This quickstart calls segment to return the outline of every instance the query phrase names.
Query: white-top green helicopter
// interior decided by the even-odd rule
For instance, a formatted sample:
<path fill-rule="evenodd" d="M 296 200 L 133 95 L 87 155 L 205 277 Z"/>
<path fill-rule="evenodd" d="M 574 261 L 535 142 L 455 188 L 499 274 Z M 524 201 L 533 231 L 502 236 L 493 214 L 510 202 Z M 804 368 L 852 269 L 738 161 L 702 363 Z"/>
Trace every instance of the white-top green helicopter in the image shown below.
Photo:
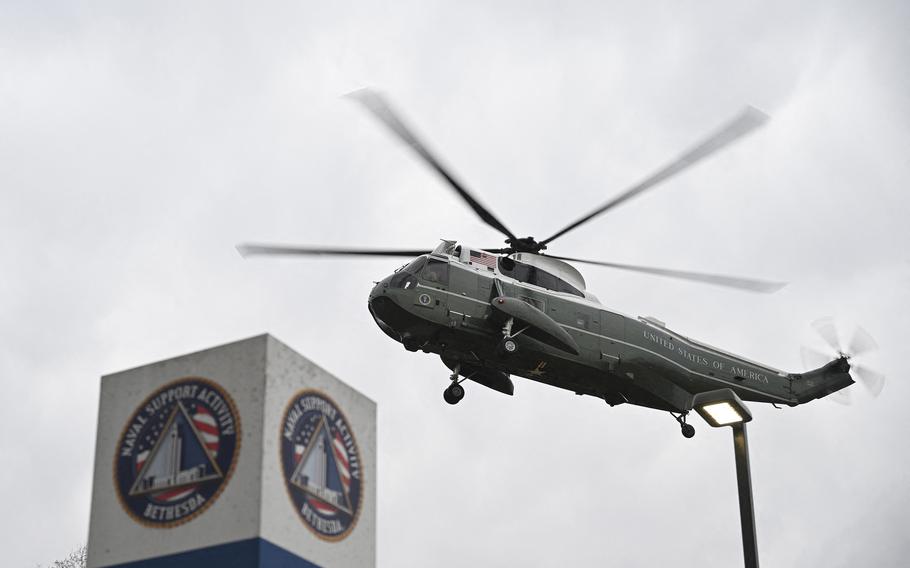
<path fill-rule="evenodd" d="M 626 403 L 668 411 L 678 420 L 685 438 L 694 436 L 694 427 L 685 420 L 697 393 L 730 387 L 742 400 L 796 406 L 831 394 L 853 384 L 852 370 L 875 395 L 882 390 L 884 376 L 851 364 L 849 358 L 872 350 L 876 343 L 859 328 L 847 349 L 840 349 L 832 322 L 819 321 L 815 329 L 838 352 L 823 365 L 806 373 L 787 373 L 701 343 L 669 330 L 659 319 L 627 316 L 604 307 L 586 288 L 582 275 L 566 261 L 590 264 L 683 279 L 763 293 L 775 292 L 785 284 L 744 278 L 579 259 L 542 254 L 555 239 L 675 175 L 762 125 L 768 116 L 749 107 L 721 129 L 649 177 L 544 240 L 517 237 L 434 157 L 378 93 L 366 89 L 350 94 L 426 161 L 483 221 L 506 236 L 506 248 L 474 248 L 446 239 L 432 250 L 354 249 L 247 244 L 237 246 L 242 255 L 331 255 L 417 257 L 377 283 L 369 295 L 368 309 L 381 330 L 409 350 L 438 354 L 452 373 L 443 399 L 456 405 L 466 394 L 462 384 L 466 379 L 512 396 L 514 388 L 511 376 L 518 376 L 605 400 L 610 406 Z"/>

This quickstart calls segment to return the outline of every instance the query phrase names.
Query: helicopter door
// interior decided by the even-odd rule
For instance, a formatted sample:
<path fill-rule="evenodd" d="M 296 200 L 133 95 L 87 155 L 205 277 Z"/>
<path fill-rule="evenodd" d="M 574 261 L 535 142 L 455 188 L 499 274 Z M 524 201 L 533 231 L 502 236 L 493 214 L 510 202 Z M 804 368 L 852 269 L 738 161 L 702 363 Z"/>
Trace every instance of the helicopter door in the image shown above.
<path fill-rule="evenodd" d="M 608 363 L 614 363 L 618 362 L 625 349 L 622 345 L 616 342 L 625 339 L 625 318 L 618 314 L 604 310 L 598 310 L 601 327 L 601 358 Z"/>
<path fill-rule="evenodd" d="M 493 278 L 481 276 L 478 276 L 477 298 L 480 300 L 492 300 L 493 296 L 492 287 L 493 289 Z M 487 311 L 485 307 L 483 311 Z"/>
<path fill-rule="evenodd" d="M 486 293 L 478 298 L 479 280 L 489 280 L 478 276 L 476 272 L 463 269 L 453 263 L 450 267 L 448 306 L 450 318 L 461 320 L 465 323 L 474 323 L 469 320 L 473 319 L 482 318 L 486 312 L 489 295 L 489 288 Z"/>
<path fill-rule="evenodd" d="M 599 350 L 600 344 L 600 310 L 593 308 L 579 306 L 574 309 L 574 318 L 570 325 L 575 328 L 581 331 L 577 334 L 573 334 L 580 348 L 594 350 Z"/>

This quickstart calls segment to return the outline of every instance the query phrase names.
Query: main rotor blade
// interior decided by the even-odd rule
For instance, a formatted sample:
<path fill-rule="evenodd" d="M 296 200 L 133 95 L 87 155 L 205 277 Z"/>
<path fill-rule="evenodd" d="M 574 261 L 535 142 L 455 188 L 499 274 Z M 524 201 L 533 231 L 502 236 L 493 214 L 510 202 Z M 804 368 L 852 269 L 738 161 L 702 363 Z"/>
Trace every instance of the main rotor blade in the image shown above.
<path fill-rule="evenodd" d="M 314 255 L 367 256 L 398 257 L 415 257 L 431 252 L 427 250 L 400 250 L 378 249 L 354 249 L 275 245 L 255 244 L 241 244 L 236 247 L 242 257 L 265 255 Z"/>
<path fill-rule="evenodd" d="M 430 153 L 426 147 L 406 125 L 379 93 L 370 89 L 361 89 L 350 93 L 345 96 L 360 102 L 379 120 L 408 145 L 440 175 L 441 175 L 456 192 L 478 215 L 485 222 L 511 239 L 516 239 L 515 235 L 486 208 L 478 202 L 464 186 L 454 178 L 452 174 L 442 166 L 438 159 Z"/>
<path fill-rule="evenodd" d="M 717 132 L 650 176 L 540 243 L 545 245 L 596 216 L 624 202 L 670 178 L 735 141 L 765 123 L 770 118 L 765 113 L 753 107 L 746 107 L 737 117 L 723 127 Z"/>
<path fill-rule="evenodd" d="M 787 283 L 765 281 L 745 278 L 677 270 L 631 265 L 580 259 L 551 255 L 547 257 L 563 260 L 590 264 L 674 278 L 705 283 L 755 292 L 772 293 L 784 287 Z"/>

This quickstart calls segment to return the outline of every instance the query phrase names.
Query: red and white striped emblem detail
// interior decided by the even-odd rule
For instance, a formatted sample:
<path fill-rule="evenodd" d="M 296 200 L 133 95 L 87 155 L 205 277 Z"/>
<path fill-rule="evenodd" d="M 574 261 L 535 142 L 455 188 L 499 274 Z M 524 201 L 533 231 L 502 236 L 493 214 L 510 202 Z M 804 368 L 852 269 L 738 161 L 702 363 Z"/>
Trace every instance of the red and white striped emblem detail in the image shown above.
<path fill-rule="evenodd" d="M 328 517 L 334 516 L 337 512 L 337 508 L 331 505 L 313 497 L 309 497 L 308 500 L 309 504 L 322 515 Z"/>
<path fill-rule="evenodd" d="M 217 457 L 219 445 L 219 430 L 214 416 L 206 409 L 199 405 L 196 412 L 193 416 L 193 423 L 208 451 L 213 458 Z"/>
<path fill-rule="evenodd" d="M 349 458 L 339 432 L 336 432 L 333 441 L 333 449 L 341 480 L 346 492 L 350 491 L 351 477 L 349 469 Z"/>

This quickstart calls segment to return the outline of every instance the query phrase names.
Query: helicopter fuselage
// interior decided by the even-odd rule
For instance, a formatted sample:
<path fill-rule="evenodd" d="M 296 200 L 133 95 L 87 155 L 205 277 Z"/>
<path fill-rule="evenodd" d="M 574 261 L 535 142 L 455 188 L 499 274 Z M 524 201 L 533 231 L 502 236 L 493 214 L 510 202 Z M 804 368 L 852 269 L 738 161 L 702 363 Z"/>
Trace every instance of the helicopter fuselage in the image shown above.
<path fill-rule="evenodd" d="M 438 160 L 378 91 L 362 89 L 349 94 L 417 154 L 486 225 L 505 236 L 505 248 L 471 249 L 446 240 L 430 253 L 417 249 L 364 248 L 246 244 L 237 246 L 242 255 L 364 256 L 417 258 L 374 286 L 369 298 L 369 310 L 382 331 L 411 350 L 438 354 L 453 373 L 442 397 L 455 405 L 466 395 L 462 382 L 466 379 L 510 395 L 514 393 L 513 375 L 604 399 L 610 405 L 626 403 L 672 411 L 686 437 L 694 436 L 694 428 L 684 421 L 696 394 L 731 388 L 742 400 L 799 405 L 852 385 L 848 356 L 839 348 L 840 357 L 804 374 L 787 373 L 684 337 L 653 318 L 633 318 L 606 308 L 585 289 L 584 278 L 568 261 L 763 293 L 778 291 L 785 283 L 708 273 L 541 254 L 559 238 L 633 198 L 656 187 L 760 127 L 769 117 L 751 106 L 668 163 L 544 239 L 517 236 Z M 873 377 L 874 390 L 880 390 L 883 377 Z M 821 335 L 831 345 L 832 331 Z"/>
<path fill-rule="evenodd" d="M 654 318 L 630 317 L 603 307 L 595 297 L 585 291 L 583 278 L 568 264 L 538 255 L 502 257 L 464 248 L 446 241 L 432 253 L 419 257 L 375 285 L 369 297 L 369 309 L 381 330 L 410 350 L 438 354 L 453 373 L 507 394 L 512 394 L 511 374 L 575 392 L 601 398 L 611 405 L 626 403 L 675 412 L 690 411 L 694 394 L 729 387 L 743 400 L 791 405 L 804 403 L 852 384 L 848 366 L 831 364 L 806 374 L 787 373 L 684 337 Z M 513 339 L 508 350 L 503 347 L 505 338 Z"/>

